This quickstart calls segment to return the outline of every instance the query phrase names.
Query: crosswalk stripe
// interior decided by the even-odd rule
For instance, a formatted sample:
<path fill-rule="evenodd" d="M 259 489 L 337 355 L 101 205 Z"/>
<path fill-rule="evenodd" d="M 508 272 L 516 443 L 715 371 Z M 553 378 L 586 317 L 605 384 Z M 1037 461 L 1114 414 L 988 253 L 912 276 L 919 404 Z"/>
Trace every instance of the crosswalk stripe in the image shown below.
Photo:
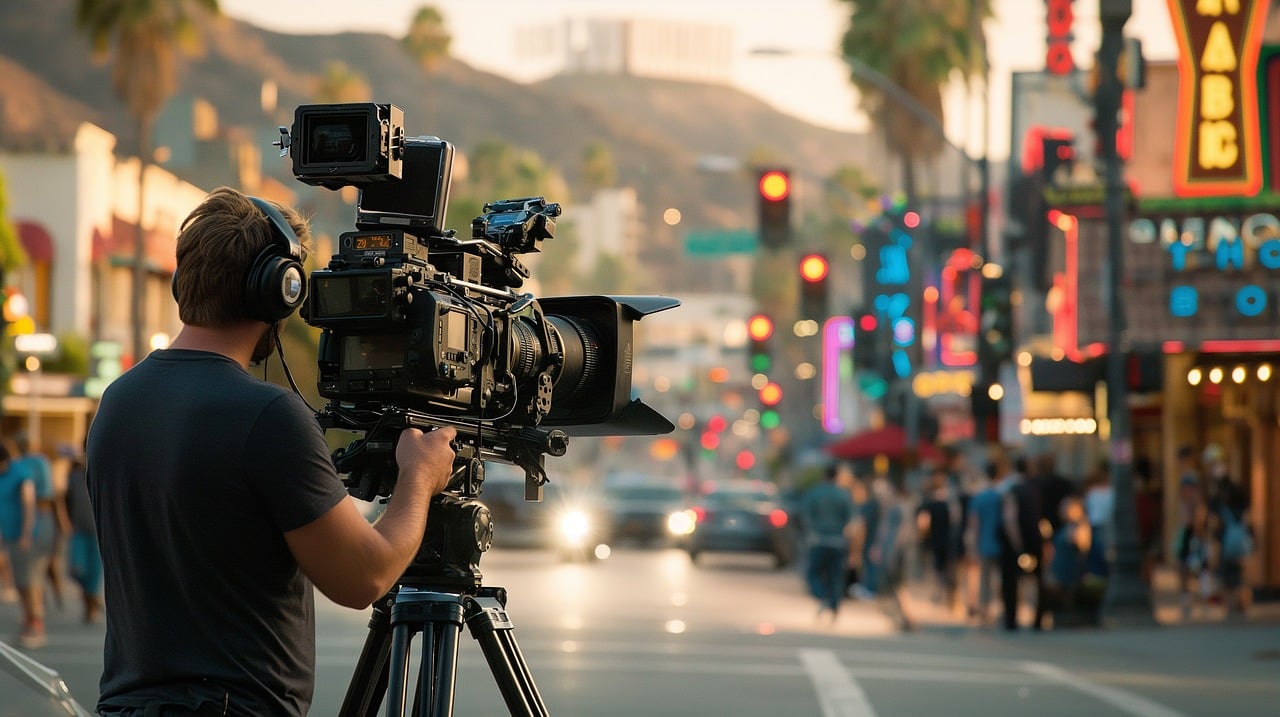
<path fill-rule="evenodd" d="M 1127 713 L 1140 717 L 1186 717 L 1182 713 L 1130 692 L 1098 683 L 1071 673 L 1054 665 L 1041 662 L 1024 662 L 1023 669 L 1027 672 L 1091 695 Z"/>
<path fill-rule="evenodd" d="M 824 717 L 874 717 L 875 713 L 862 689 L 841 664 L 834 652 L 829 650 L 801 649 L 798 654 L 817 691 Z"/>

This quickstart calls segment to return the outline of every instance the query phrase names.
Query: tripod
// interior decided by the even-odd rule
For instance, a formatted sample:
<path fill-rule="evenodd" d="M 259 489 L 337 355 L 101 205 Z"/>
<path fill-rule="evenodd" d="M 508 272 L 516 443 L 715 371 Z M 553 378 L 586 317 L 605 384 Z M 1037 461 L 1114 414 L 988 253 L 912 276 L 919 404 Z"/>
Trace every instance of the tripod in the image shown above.
<path fill-rule="evenodd" d="M 512 717 L 547 717 L 547 711 L 513 633 L 513 626 L 506 612 L 506 589 L 482 587 L 478 561 L 491 542 L 492 528 L 488 507 L 464 496 L 442 494 L 433 498 L 427 534 L 419 553 L 394 590 L 374 604 L 368 633 L 339 714 L 343 717 L 375 717 L 384 695 L 388 698 L 386 717 L 450 717 L 453 713 L 459 636 L 464 622 L 478 642 Z M 409 695 L 408 678 L 412 641 L 419 634 L 422 638 L 417 684 L 411 713 L 406 712 Z"/>
<path fill-rule="evenodd" d="M 406 715 L 411 641 L 421 633 L 422 643 L 417 685 L 410 714 L 446 717 L 453 714 L 459 636 L 464 622 L 479 643 L 511 716 L 545 717 L 549 714 L 512 632 L 514 628 L 505 611 L 506 594 L 503 588 L 481 588 L 474 594 L 424 590 L 403 585 L 376 605 L 369 626 L 370 630 L 339 714 L 343 717 L 375 717 L 384 694 L 388 697 L 387 717 Z"/>

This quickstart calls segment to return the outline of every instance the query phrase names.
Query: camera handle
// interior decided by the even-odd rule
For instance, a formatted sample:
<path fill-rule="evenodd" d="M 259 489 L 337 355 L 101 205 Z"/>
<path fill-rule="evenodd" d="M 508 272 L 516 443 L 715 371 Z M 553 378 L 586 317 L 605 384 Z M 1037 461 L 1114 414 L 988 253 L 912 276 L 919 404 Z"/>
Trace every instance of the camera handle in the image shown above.
<path fill-rule="evenodd" d="M 506 591 L 501 588 L 479 588 L 475 595 L 432 591 L 403 585 L 375 604 L 369 625 L 369 631 L 339 715 L 343 717 L 375 717 L 385 694 L 387 698 L 387 717 L 452 717 L 454 707 L 459 636 L 464 622 L 480 647 L 512 717 L 545 717 L 549 715 L 513 633 L 514 627 L 506 611 Z M 422 638 L 416 689 L 409 704 L 409 673 L 412 643 L 419 634 Z"/>

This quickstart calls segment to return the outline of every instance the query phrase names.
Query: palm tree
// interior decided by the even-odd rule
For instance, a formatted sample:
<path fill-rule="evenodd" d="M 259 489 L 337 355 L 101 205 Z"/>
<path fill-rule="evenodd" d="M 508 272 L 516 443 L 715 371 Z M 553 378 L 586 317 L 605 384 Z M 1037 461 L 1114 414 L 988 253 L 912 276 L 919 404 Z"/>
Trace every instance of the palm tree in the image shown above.
<path fill-rule="evenodd" d="M 862 108 L 877 121 L 891 150 L 903 159 L 903 189 L 910 200 L 916 196 L 915 161 L 937 155 L 947 143 L 938 130 L 943 124 L 942 90 L 957 71 L 966 79 L 983 73 L 986 63 L 986 44 L 981 22 L 992 16 L 991 0 L 843 0 L 851 5 L 849 26 L 842 39 L 841 52 L 851 66 L 853 82 L 860 92 Z M 925 122 L 912 111 L 923 108 L 935 121 Z"/>
<path fill-rule="evenodd" d="M 145 338 L 146 255 L 143 222 L 145 203 L 145 177 L 152 150 L 152 130 L 156 116 L 176 88 L 179 53 L 195 53 L 200 48 L 200 38 L 193 17 L 200 10 L 216 16 L 220 11 L 217 0 L 76 0 L 76 26 L 90 39 L 96 58 L 112 59 L 111 78 L 116 93 L 137 123 L 139 167 L 132 298 L 132 354 L 135 362 L 143 357 L 147 344 Z"/>
<path fill-rule="evenodd" d="M 425 71 L 432 72 L 449 56 L 449 50 L 452 38 L 446 26 L 442 12 L 434 6 L 422 6 L 417 9 L 407 33 L 401 40 L 402 47 L 419 62 Z"/>
<path fill-rule="evenodd" d="M 325 103 L 353 103 L 369 101 L 372 91 L 365 76 L 351 68 L 344 62 L 335 60 L 329 62 L 324 66 L 322 74 L 316 82 L 313 95 L 316 102 Z"/>

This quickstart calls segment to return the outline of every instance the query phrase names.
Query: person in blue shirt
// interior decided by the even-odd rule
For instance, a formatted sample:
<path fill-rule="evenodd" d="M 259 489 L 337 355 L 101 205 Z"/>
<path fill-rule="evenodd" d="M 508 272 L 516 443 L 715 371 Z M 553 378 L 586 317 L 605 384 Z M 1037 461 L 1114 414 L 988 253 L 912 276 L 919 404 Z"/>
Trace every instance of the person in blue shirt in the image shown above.
<path fill-rule="evenodd" d="M 993 582 L 999 574 L 1001 551 L 1000 534 L 1002 523 L 1001 511 L 1003 491 L 1007 486 L 1009 464 L 1003 454 L 996 454 L 987 467 L 985 484 L 973 496 L 970 503 L 967 541 L 973 546 L 978 564 L 978 586 L 976 602 L 970 609 L 971 614 L 983 625 L 989 624 Z"/>
<path fill-rule="evenodd" d="M 832 619 L 836 616 L 843 593 L 849 546 L 847 530 L 855 515 L 855 507 L 849 490 L 838 484 L 839 468 L 833 464 L 826 467 L 822 482 L 809 489 L 802 499 L 801 515 L 808 543 L 808 558 L 806 566 L 806 579 L 810 592 L 819 602 L 819 615 L 829 612 Z"/>
<path fill-rule="evenodd" d="M 30 474 L 34 482 L 36 494 L 36 514 L 35 549 L 42 553 L 38 556 L 43 568 L 42 578 L 47 579 L 55 604 L 61 609 L 63 591 L 62 582 L 65 569 L 61 557 L 64 551 L 65 539 L 70 530 L 66 514 L 63 493 L 56 484 L 50 460 L 34 446 L 26 433 L 19 433 L 12 438 L 16 449 L 14 461 L 16 465 Z"/>
<path fill-rule="evenodd" d="M 37 488 L 35 479 L 27 468 L 15 460 L 9 446 L 0 441 L 0 526 L 19 599 L 22 615 L 21 628 L 15 642 L 29 650 L 41 647 L 47 642 L 43 618 L 43 596 L 41 588 L 47 563 L 45 532 L 51 541 L 51 531 L 42 531 L 37 512 Z"/>

